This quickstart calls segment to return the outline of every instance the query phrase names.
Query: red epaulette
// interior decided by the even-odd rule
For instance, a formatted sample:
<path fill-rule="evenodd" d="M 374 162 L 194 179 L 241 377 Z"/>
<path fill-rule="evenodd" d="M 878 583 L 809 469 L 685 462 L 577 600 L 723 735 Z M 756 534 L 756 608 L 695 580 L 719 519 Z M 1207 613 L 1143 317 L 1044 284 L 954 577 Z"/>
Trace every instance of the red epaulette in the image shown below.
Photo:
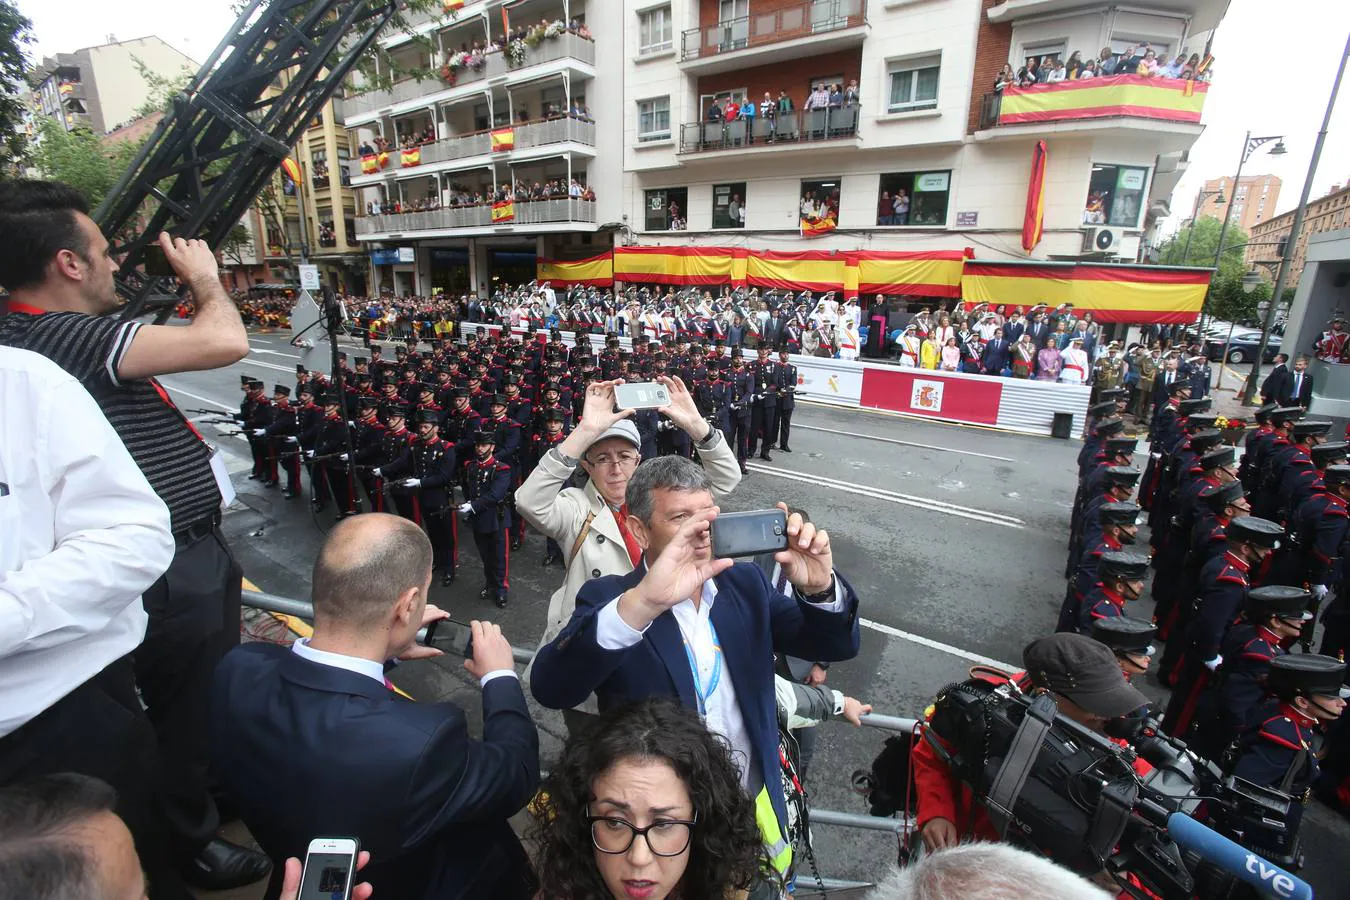
<path fill-rule="evenodd" d="M 1296 722 L 1283 715 L 1278 715 L 1265 720 L 1262 724 L 1260 731 L 1260 736 L 1280 746 L 1297 751 L 1303 749 L 1300 732 Z M 1288 736 L 1275 733 L 1269 729 L 1270 723 L 1285 724 L 1293 729 L 1296 740 L 1290 740 Z"/>
<path fill-rule="evenodd" d="M 511 471 L 511 467 L 508 465 L 497 461 L 496 464 L 495 471 Z"/>
<path fill-rule="evenodd" d="M 1258 661 L 1269 661 L 1280 655 L 1277 648 L 1261 637 L 1255 637 L 1244 645 L 1241 652 L 1241 657 Z M 1259 646 L 1258 651 L 1254 652 L 1250 649 L 1254 644 Z M 1260 652 L 1264 650 L 1270 652 Z"/>

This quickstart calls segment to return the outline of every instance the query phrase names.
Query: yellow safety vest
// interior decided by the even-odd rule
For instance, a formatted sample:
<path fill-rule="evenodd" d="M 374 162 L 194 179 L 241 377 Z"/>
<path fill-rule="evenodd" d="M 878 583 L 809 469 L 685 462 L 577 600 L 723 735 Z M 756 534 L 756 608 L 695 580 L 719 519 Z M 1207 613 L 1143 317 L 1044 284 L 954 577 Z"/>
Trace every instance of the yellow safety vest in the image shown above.
<path fill-rule="evenodd" d="M 755 799 L 756 821 L 773 868 L 782 879 L 786 879 L 792 862 L 792 847 L 785 839 L 766 787 L 761 789 Z"/>

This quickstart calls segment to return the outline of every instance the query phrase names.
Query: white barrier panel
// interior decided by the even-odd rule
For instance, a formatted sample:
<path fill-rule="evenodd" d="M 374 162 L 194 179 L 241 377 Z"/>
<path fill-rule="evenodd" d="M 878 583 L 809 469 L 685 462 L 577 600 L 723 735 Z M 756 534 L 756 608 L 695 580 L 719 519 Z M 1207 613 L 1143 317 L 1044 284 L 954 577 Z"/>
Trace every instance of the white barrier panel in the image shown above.
<path fill-rule="evenodd" d="M 791 362 L 798 368 L 797 396 L 804 399 L 844 406 L 857 407 L 860 401 L 863 381 L 864 365 L 856 362 L 810 356 L 791 355 Z"/>

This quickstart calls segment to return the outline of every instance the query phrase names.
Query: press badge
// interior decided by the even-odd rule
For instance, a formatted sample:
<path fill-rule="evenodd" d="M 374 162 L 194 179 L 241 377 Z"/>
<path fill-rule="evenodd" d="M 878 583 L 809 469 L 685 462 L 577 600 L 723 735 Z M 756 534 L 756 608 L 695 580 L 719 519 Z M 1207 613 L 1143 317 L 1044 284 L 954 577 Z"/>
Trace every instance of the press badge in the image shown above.
<path fill-rule="evenodd" d="M 221 496 L 221 510 L 226 508 L 236 499 L 236 493 L 225 464 L 223 456 L 218 447 L 208 444 L 210 451 L 210 466 Z"/>

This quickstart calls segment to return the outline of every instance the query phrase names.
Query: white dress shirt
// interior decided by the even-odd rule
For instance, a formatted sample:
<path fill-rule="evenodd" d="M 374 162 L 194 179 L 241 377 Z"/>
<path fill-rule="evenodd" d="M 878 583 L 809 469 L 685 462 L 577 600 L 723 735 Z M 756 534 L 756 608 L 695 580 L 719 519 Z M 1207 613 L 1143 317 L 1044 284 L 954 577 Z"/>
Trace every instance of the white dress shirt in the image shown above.
<path fill-rule="evenodd" d="M 750 788 L 749 768 L 754 756 L 752 740 L 739 704 L 726 660 L 722 659 L 721 675 L 716 687 L 704 702 L 704 721 L 709 731 L 724 737 L 731 749 L 731 755 L 738 768 L 743 786 Z M 703 583 L 698 607 L 689 598 L 671 608 L 682 637 L 693 656 L 697 671 L 694 688 L 705 693 L 710 689 L 720 650 L 715 647 L 710 615 L 718 593 L 714 578 Z M 633 646 L 642 640 L 646 630 L 638 631 L 624 622 L 618 611 L 618 597 L 601 609 L 597 616 L 597 642 L 602 649 L 617 650 Z M 845 592 L 836 577 L 834 596 L 829 602 L 814 604 L 827 612 L 839 612 L 843 607 Z M 766 660 L 765 665 L 771 665 L 773 660 Z"/>
<path fill-rule="evenodd" d="M 330 652 L 310 647 L 308 638 L 300 638 L 293 643 L 291 648 L 294 653 L 302 658 L 315 663 L 349 671 L 369 678 L 383 685 L 388 686 L 385 668 L 383 664 L 369 659 Z M 488 672 L 480 680 L 480 686 L 484 686 L 494 678 L 506 676 L 519 677 L 514 670 L 503 669 Z"/>
<path fill-rule="evenodd" d="M 167 507 L 153 490 L 94 400 L 77 380 L 41 354 L 0 346 L 0 737 L 14 731 L 141 643 L 148 621 L 140 597 L 169 566 L 175 550 Z"/>

